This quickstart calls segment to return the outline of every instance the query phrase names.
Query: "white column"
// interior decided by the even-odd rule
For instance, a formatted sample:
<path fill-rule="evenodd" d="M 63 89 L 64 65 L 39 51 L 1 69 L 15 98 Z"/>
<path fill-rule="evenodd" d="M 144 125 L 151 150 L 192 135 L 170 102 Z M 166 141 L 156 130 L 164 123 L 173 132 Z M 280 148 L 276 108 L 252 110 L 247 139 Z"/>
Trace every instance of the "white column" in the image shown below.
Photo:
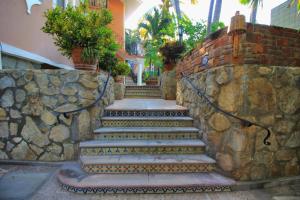
<path fill-rule="evenodd" d="M 65 4 L 64 7 L 65 8 L 68 6 L 69 0 L 65 0 L 64 3 Z"/>
<path fill-rule="evenodd" d="M 143 66 L 141 62 L 138 62 L 138 72 L 137 81 L 137 85 L 140 86 L 142 85 L 142 76 Z"/>
<path fill-rule="evenodd" d="M 0 49 L 1 47 L 0 54 L 0 70 L 2 70 L 2 46 L 0 42 Z"/>

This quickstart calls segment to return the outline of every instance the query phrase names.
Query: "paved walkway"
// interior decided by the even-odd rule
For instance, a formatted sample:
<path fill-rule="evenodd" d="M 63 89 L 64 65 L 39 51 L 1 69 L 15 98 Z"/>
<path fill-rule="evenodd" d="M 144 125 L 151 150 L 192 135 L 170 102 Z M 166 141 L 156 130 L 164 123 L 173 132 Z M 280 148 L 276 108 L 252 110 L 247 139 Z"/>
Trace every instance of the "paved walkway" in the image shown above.
<path fill-rule="evenodd" d="M 172 100 L 154 99 L 123 99 L 121 100 L 117 100 L 111 105 L 106 108 L 106 109 L 113 110 L 175 110 L 177 109 L 181 110 L 185 110 L 187 109 L 181 106 L 177 105 L 176 106 L 176 101 Z"/>
<path fill-rule="evenodd" d="M 36 200 L 79 200 L 83 199 L 96 200 L 192 200 L 257 200 L 300 200 L 300 185 L 283 186 L 269 189 L 267 190 L 257 190 L 233 192 L 221 193 L 208 193 L 186 194 L 149 194 L 145 195 L 141 194 L 123 194 L 89 195 L 75 194 L 62 190 L 57 181 L 55 176 L 59 167 L 35 166 L 9 165 L 0 165 L 0 200 L 7 200 L 27 199 Z"/>

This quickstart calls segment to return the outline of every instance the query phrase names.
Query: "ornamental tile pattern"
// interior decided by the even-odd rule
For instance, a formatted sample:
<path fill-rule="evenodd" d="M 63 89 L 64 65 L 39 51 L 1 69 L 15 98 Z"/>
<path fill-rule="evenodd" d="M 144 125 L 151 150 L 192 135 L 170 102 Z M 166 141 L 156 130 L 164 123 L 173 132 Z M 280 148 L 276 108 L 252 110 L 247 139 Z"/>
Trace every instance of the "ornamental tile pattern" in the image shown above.
<path fill-rule="evenodd" d="M 211 172 L 214 168 L 214 164 L 207 163 L 199 164 L 188 164 L 185 163 L 181 164 L 84 164 L 82 167 L 86 172 L 91 173 L 121 173 L 119 174 L 128 173 L 181 173 L 202 172 Z"/>
<path fill-rule="evenodd" d="M 188 111 L 186 110 L 176 110 L 172 111 L 172 110 L 165 111 L 161 110 L 161 111 L 154 110 L 154 111 L 147 110 L 138 111 L 140 110 L 134 111 L 136 110 L 128 110 L 124 111 L 120 110 L 105 110 L 105 111 L 104 115 L 110 117 L 179 117 L 188 116 Z"/>
<path fill-rule="evenodd" d="M 111 193 L 115 194 L 119 193 L 134 194 L 158 194 L 179 193 L 191 193 L 212 192 L 228 192 L 232 191 L 230 186 L 220 186 L 216 185 L 212 186 L 190 186 L 184 187 L 186 186 L 165 187 L 166 186 L 162 187 L 161 186 L 157 187 L 153 186 L 153 187 L 146 186 L 148 187 L 125 187 L 127 188 L 122 187 L 118 188 L 119 187 L 90 187 L 84 188 L 66 185 L 65 184 L 61 184 L 63 189 L 64 189 L 71 192 L 87 194 L 88 193 L 96 194 L 98 193 L 102 194 Z"/>
<path fill-rule="evenodd" d="M 147 120 L 104 120 L 103 119 L 102 124 L 104 127 L 190 127 L 193 125 L 192 121 L 173 120 L 162 120 L 164 121 L 154 120 L 149 121 Z"/>
<path fill-rule="evenodd" d="M 89 156 L 106 155 L 116 155 L 137 154 L 200 154 L 204 152 L 204 147 L 185 147 L 175 146 L 173 147 L 101 147 L 85 148 L 81 148 L 81 155 Z"/>
<path fill-rule="evenodd" d="M 125 133 L 127 134 L 121 133 L 107 133 L 105 134 L 101 133 L 103 134 L 98 134 L 94 136 L 95 139 L 99 139 L 103 140 L 104 139 L 108 140 L 123 139 L 136 139 L 147 140 L 147 139 L 151 140 L 158 139 L 156 140 L 169 139 L 199 139 L 199 134 L 197 133 L 167 133 L 169 134 L 164 133 L 158 134 L 160 133 Z"/>

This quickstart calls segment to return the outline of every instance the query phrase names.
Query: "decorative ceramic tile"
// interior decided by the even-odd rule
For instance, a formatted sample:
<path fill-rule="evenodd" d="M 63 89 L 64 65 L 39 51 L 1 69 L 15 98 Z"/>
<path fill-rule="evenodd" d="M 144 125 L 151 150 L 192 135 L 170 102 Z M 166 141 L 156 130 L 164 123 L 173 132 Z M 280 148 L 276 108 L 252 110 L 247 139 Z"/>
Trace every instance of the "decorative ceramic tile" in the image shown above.
<path fill-rule="evenodd" d="M 167 133 L 169 134 L 163 133 L 161 134 L 157 133 L 125 133 L 127 134 L 121 133 L 107 133 L 103 134 L 99 134 L 95 135 L 95 139 L 111 140 L 120 139 L 139 139 L 143 140 L 147 139 L 151 140 L 155 139 L 159 140 L 166 139 L 199 139 L 199 134 L 197 133 Z"/>
<path fill-rule="evenodd" d="M 63 189 L 64 189 L 71 192 L 80 193 L 85 193 L 83 194 L 90 193 L 121 193 L 142 194 L 155 194 L 176 193 L 191 193 L 212 192 L 230 192 L 232 187 L 228 186 L 217 186 L 219 185 L 211 186 L 192 186 L 186 187 L 182 186 L 170 187 L 130 187 L 126 188 L 108 187 L 90 187 L 84 188 L 71 186 L 63 184 L 62 185 Z"/>
<path fill-rule="evenodd" d="M 132 154 L 200 154 L 204 152 L 204 148 L 202 147 L 95 147 L 91 148 L 82 148 L 81 151 L 81 155 L 91 156 L 104 155 L 111 155 Z"/>
<path fill-rule="evenodd" d="M 198 172 L 211 172 L 214 168 L 214 164 L 207 163 L 199 164 L 189 164 L 184 163 L 180 164 L 114 164 L 116 165 L 110 164 L 87 164 L 82 166 L 82 167 L 86 172 L 91 173 L 121 173 L 119 174 L 126 173 L 180 173 L 185 172 L 183 173 Z"/>
<path fill-rule="evenodd" d="M 125 111 L 115 110 L 106 110 L 104 115 L 110 117 L 150 117 L 179 117 L 188 116 L 188 112 L 187 110 L 163 111 L 164 110 L 158 111 L 152 111 L 148 110 L 146 111 L 142 111 L 136 110 L 138 111 L 130 110 Z"/>
<path fill-rule="evenodd" d="M 102 124 L 104 127 L 189 127 L 193 126 L 192 121 L 191 121 L 183 120 L 185 121 L 179 120 L 160 120 L 162 121 L 156 120 L 132 120 L 104 120 L 103 119 Z"/>

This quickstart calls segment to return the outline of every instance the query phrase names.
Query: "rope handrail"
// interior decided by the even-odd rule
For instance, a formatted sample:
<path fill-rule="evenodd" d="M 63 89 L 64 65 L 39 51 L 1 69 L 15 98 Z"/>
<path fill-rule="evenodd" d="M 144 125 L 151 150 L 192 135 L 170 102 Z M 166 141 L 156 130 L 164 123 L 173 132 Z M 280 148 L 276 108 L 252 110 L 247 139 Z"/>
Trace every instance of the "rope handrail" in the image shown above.
<path fill-rule="evenodd" d="M 242 122 L 242 126 L 250 127 L 250 126 L 254 125 L 262 128 L 266 130 L 267 131 L 267 135 L 265 137 L 263 141 L 264 144 L 268 146 L 272 144 L 267 140 L 269 139 L 271 135 L 271 131 L 267 127 L 257 123 L 253 122 L 250 121 L 237 116 L 224 110 L 219 107 L 209 99 L 201 89 L 197 88 L 191 80 L 182 72 L 181 73 L 182 77 L 186 79 L 195 91 L 197 91 L 197 95 L 198 95 L 204 98 L 213 108 L 222 113 L 226 115 L 239 120 Z"/>
<path fill-rule="evenodd" d="M 64 116 L 64 117 L 68 119 L 69 118 L 68 114 L 73 113 L 79 112 L 83 110 L 85 110 L 93 106 L 100 101 L 103 97 L 106 91 L 109 80 L 110 79 L 111 71 L 110 71 L 107 76 L 107 77 L 104 87 L 102 91 L 100 91 L 100 87 L 97 88 L 99 89 L 97 89 L 100 94 L 95 100 L 94 102 L 88 105 L 81 108 L 76 109 L 68 111 L 53 111 L 58 115 L 56 116 L 59 123 L 60 123 L 60 121 L 59 117 L 62 113 Z"/>

